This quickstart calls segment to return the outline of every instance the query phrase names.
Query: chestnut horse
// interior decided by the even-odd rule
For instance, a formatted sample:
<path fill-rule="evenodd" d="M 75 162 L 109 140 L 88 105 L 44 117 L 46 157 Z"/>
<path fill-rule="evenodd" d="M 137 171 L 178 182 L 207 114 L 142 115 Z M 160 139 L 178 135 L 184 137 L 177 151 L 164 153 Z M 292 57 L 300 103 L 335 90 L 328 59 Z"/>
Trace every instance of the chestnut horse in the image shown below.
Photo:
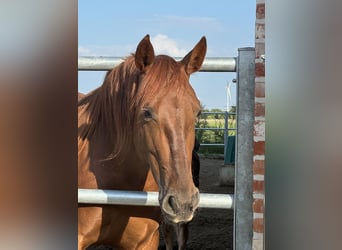
<path fill-rule="evenodd" d="M 158 191 L 160 207 L 95 205 L 78 205 L 78 249 L 85 249 L 92 244 L 102 244 L 121 249 L 157 249 L 159 242 L 159 225 L 162 216 L 165 221 L 176 224 L 190 222 L 199 203 L 199 192 L 192 179 L 191 164 L 195 138 L 194 126 L 200 110 L 200 104 L 189 82 L 190 75 L 200 69 L 206 53 L 206 40 L 204 36 L 193 49 L 178 63 L 173 58 L 163 55 L 155 56 L 153 47 L 147 34 L 141 41 L 137 47 L 135 54 L 130 56 L 107 74 L 101 86 L 85 96 L 78 103 L 78 188 L 126 190 Z"/>

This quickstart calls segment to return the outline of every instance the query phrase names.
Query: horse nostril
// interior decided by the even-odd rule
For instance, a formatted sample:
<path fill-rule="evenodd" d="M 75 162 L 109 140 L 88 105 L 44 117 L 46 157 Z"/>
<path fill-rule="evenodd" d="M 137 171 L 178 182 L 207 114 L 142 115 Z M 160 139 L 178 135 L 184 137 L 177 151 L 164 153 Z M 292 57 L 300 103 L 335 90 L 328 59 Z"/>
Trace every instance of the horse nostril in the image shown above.
<path fill-rule="evenodd" d="M 168 200 L 168 203 L 170 207 L 173 211 L 173 212 L 177 214 L 177 213 L 179 209 L 178 205 L 174 196 L 170 196 Z"/>

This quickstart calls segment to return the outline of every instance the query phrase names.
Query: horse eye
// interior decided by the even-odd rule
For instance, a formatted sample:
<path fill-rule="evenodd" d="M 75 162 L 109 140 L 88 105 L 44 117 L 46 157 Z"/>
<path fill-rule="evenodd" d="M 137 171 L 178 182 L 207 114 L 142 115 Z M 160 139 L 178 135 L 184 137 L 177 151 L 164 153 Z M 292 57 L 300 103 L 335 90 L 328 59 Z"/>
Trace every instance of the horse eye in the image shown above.
<path fill-rule="evenodd" d="M 153 118 L 152 111 L 151 110 L 146 108 L 146 109 L 143 110 L 143 114 L 145 119 L 152 119 Z"/>
<path fill-rule="evenodd" d="M 200 110 L 197 114 L 197 118 L 201 118 L 200 117 L 202 113 Z"/>

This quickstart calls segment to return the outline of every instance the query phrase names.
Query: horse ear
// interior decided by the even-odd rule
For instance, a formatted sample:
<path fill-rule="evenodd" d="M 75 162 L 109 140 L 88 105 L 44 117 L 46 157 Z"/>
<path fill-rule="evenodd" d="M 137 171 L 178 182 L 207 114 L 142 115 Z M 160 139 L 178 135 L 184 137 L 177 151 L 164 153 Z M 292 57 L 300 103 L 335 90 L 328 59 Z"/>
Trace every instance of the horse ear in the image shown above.
<path fill-rule="evenodd" d="M 146 35 L 140 42 L 137 47 L 135 55 L 135 63 L 137 68 L 141 71 L 146 71 L 146 67 L 147 67 L 152 64 L 153 61 L 155 56 L 153 47 L 150 41 L 150 36 L 148 35 Z"/>
<path fill-rule="evenodd" d="M 181 62 L 185 65 L 185 69 L 187 73 L 189 75 L 199 70 L 200 69 L 205 57 L 207 48 L 206 39 L 204 35 L 201 39 L 191 51 L 183 58 Z"/>

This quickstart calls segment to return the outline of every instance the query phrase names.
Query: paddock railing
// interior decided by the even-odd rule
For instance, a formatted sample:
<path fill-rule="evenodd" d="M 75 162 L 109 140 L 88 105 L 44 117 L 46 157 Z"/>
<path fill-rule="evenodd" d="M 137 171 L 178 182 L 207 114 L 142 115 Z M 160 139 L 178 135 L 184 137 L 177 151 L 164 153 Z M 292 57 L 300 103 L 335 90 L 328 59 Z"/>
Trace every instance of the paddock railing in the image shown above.
<path fill-rule="evenodd" d="M 219 130 L 223 130 L 224 132 L 223 143 L 204 143 L 200 142 L 200 145 L 203 146 L 226 146 L 227 144 L 227 140 L 229 132 L 230 131 L 236 131 L 236 128 L 229 128 L 228 124 L 228 120 L 229 116 L 234 115 L 235 117 L 236 113 L 235 112 L 221 111 L 222 112 L 216 111 L 217 112 L 211 111 L 207 112 L 206 110 L 205 112 L 201 112 L 201 115 L 199 119 L 201 121 L 205 121 L 208 119 L 202 117 L 213 114 L 218 115 L 223 115 L 224 119 L 223 117 L 224 122 L 223 127 L 209 127 L 209 125 L 205 127 L 200 127 L 196 126 L 195 129 L 196 130 L 209 130 L 207 131 L 213 130 L 211 131 Z M 219 120 L 221 119 L 216 119 Z"/>
<path fill-rule="evenodd" d="M 237 127 L 236 138 L 235 161 L 235 182 L 234 195 L 212 194 L 200 194 L 200 207 L 211 207 L 213 203 L 222 203 L 224 208 L 230 209 L 234 209 L 234 227 L 233 250 L 252 250 L 253 224 L 253 212 L 252 208 L 253 198 L 252 188 L 253 182 L 253 142 L 254 108 L 255 48 L 238 48 L 238 57 L 207 57 L 204 62 L 200 70 L 202 72 L 237 72 L 237 104 L 236 121 Z M 105 204 L 139 203 L 139 205 L 156 204 L 156 194 L 137 192 L 110 190 L 88 190 L 78 189 L 78 203 Z M 123 61 L 124 58 L 116 57 L 91 57 L 83 56 L 78 58 L 78 70 L 101 71 L 106 71 L 111 69 Z M 179 61 L 182 58 L 174 58 Z M 210 202 L 205 200 L 210 198 Z"/>
<path fill-rule="evenodd" d="M 119 64 L 124 60 L 124 57 L 107 57 L 101 56 L 97 57 L 83 56 L 79 56 L 78 59 L 78 70 L 82 71 L 86 70 L 87 71 L 106 71 L 110 70 Z M 237 57 L 207 57 L 204 61 L 200 70 L 202 72 L 236 72 L 237 62 Z M 175 60 L 178 61 L 182 59 L 181 57 L 174 57 Z"/>
<path fill-rule="evenodd" d="M 78 189 L 78 203 L 93 204 L 118 205 L 148 206 L 159 206 L 158 196 L 158 192 L 127 191 L 115 190 L 84 189 Z M 215 194 L 201 193 L 200 196 L 199 207 L 211 208 L 228 209 L 233 209 L 233 194 Z"/>

